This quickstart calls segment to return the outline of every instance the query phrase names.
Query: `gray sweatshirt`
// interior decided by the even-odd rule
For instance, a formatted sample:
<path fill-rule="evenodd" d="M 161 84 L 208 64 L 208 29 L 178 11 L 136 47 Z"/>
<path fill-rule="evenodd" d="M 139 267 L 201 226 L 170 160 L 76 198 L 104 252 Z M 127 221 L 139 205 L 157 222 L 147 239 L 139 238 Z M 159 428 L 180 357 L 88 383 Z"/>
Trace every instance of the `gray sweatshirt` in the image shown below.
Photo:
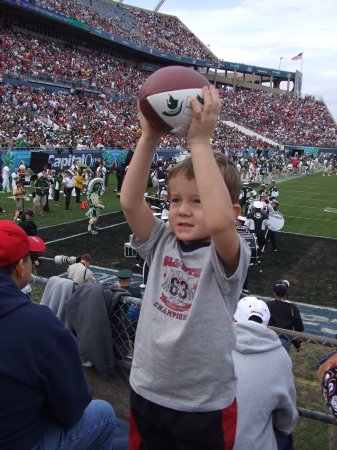
<path fill-rule="evenodd" d="M 235 370 L 238 379 L 237 386 L 238 420 L 236 439 L 234 450 L 277 450 L 277 446 L 273 427 L 285 434 L 289 434 L 294 430 L 298 416 L 296 405 L 296 394 L 291 359 L 283 347 L 280 340 L 275 332 L 260 324 L 250 321 L 233 324 L 237 339 L 235 348 L 232 352 Z"/>

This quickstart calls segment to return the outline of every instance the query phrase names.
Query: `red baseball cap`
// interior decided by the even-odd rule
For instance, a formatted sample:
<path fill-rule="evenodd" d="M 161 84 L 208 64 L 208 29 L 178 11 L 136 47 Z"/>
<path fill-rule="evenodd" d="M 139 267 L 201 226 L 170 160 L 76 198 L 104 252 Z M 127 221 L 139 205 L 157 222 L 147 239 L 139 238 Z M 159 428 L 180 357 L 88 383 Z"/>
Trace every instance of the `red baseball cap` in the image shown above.
<path fill-rule="evenodd" d="M 43 240 L 36 236 L 28 236 L 22 228 L 13 222 L 6 220 L 0 220 L 0 267 L 4 267 L 18 261 L 31 252 L 39 253 L 45 250 L 46 246 Z"/>

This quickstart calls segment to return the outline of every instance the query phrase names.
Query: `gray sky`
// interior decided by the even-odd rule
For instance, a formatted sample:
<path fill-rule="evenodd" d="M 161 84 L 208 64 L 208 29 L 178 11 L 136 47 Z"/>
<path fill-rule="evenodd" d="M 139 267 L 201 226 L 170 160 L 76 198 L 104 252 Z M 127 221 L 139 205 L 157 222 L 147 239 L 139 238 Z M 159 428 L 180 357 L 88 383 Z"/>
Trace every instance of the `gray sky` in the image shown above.
<path fill-rule="evenodd" d="M 159 12 L 176 15 L 192 31 L 222 60 L 255 65 L 278 69 L 281 61 L 281 69 L 292 71 L 301 70 L 302 63 L 303 76 L 302 93 L 322 97 L 337 122 L 337 10 L 335 0 L 233 0 L 214 0 L 210 1 L 188 0 L 166 0 Z M 157 4 L 157 0 L 124 0 L 127 4 L 153 10 Z M 291 58 L 299 54 L 303 51 L 303 61 L 292 61 Z"/>

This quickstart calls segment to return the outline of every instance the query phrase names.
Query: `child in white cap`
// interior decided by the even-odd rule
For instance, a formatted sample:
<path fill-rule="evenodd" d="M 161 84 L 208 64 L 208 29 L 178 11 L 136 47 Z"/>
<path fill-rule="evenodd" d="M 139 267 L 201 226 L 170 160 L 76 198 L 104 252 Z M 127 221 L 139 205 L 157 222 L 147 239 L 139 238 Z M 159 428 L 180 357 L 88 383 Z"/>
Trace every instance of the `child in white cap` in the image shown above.
<path fill-rule="evenodd" d="M 275 332 L 267 327 L 270 318 L 270 314 L 267 304 L 258 298 L 250 296 L 240 300 L 235 313 L 233 326 L 236 333 L 236 343 L 232 353 L 237 381 L 238 422 L 234 450 L 259 450 L 263 449 L 277 450 L 279 441 L 287 440 L 290 448 L 292 439 L 291 434 L 295 427 L 298 416 L 296 405 L 296 394 L 291 361 L 287 353 L 283 348 L 280 340 Z"/>

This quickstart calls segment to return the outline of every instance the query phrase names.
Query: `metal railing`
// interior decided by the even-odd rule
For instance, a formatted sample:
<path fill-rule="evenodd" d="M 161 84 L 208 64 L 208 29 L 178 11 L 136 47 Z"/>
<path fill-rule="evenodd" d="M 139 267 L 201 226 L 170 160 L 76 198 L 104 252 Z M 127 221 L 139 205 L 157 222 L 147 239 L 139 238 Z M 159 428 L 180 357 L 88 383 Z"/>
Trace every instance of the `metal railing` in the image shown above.
<path fill-rule="evenodd" d="M 304 450 L 333 450 L 337 449 L 337 420 L 329 412 L 323 400 L 320 383 L 316 375 L 316 363 L 332 350 L 337 350 L 337 340 L 325 337 L 304 333 L 280 329 L 281 328 L 271 327 L 277 334 L 287 336 L 290 342 L 294 339 L 300 340 L 300 346 L 297 350 L 294 345 L 290 343 L 290 350 L 289 354 L 293 364 L 293 371 L 297 394 L 297 407 L 300 416 L 294 433 L 294 444 L 295 449 Z"/>

